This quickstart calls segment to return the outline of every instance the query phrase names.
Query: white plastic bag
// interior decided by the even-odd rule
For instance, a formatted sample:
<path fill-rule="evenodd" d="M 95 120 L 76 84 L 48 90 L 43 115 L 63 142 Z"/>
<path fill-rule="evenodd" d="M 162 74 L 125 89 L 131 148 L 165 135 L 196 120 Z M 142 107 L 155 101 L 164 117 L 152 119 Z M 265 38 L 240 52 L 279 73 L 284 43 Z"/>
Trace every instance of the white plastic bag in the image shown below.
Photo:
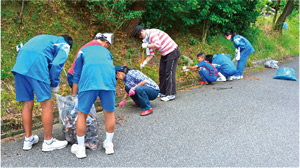
<path fill-rule="evenodd" d="M 278 61 L 274 60 L 269 60 L 265 62 L 264 65 L 264 66 L 270 68 L 277 69 L 280 67 L 277 65 Z"/>
<path fill-rule="evenodd" d="M 58 94 L 54 94 L 56 95 L 56 99 L 59 111 L 59 117 L 60 121 L 63 125 L 62 129 L 66 140 L 72 144 L 77 143 L 77 134 L 76 125 L 77 121 L 78 109 L 76 103 L 72 100 L 72 96 L 70 95 L 66 96 L 62 96 Z M 87 118 L 87 124 L 85 138 L 85 146 L 93 150 L 96 150 L 99 143 L 98 133 L 100 128 L 99 129 L 100 123 L 99 118 L 96 113 L 96 109 L 94 105 L 93 105 L 89 114 Z"/>

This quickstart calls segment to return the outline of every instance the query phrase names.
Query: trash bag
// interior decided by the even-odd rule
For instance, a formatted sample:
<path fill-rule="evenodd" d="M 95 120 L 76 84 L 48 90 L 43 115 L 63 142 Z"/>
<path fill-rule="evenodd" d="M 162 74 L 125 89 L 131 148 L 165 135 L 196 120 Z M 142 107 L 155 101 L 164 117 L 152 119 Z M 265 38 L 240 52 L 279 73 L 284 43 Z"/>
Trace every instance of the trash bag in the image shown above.
<path fill-rule="evenodd" d="M 290 80 L 297 81 L 296 76 L 296 74 L 294 70 L 292 69 L 294 68 L 287 67 L 284 67 L 280 68 L 277 72 L 277 73 L 273 79 L 281 79 Z"/>
<path fill-rule="evenodd" d="M 56 95 L 56 100 L 58 105 L 59 113 L 59 119 L 63 126 L 62 130 L 67 141 L 72 144 L 77 143 L 77 132 L 76 127 L 78 111 L 77 105 L 72 100 L 72 96 L 70 95 L 66 96 L 62 96 L 58 94 L 54 94 Z M 85 146 L 91 149 L 92 150 L 96 150 L 98 146 L 99 142 L 98 134 L 100 127 L 100 122 L 99 118 L 96 113 L 96 109 L 94 105 L 93 105 L 89 114 L 87 118 L 87 125 L 85 137 Z"/>
<path fill-rule="evenodd" d="M 264 65 L 265 67 L 270 68 L 277 69 L 280 67 L 277 65 L 278 61 L 274 60 L 269 60 L 265 62 Z"/>

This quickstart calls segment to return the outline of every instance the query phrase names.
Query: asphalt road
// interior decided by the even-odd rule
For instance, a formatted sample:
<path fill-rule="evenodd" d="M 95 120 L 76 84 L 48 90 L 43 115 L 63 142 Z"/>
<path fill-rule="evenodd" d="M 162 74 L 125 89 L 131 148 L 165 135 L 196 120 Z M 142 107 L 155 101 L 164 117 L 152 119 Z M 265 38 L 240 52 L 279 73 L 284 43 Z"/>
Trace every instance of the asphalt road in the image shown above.
<path fill-rule="evenodd" d="M 278 70 L 272 69 L 265 70 L 245 74 L 243 80 L 231 81 L 202 86 L 179 92 L 176 99 L 170 102 L 163 102 L 158 99 L 152 102 L 154 113 L 144 117 L 139 116 L 140 109 L 127 104 L 124 108 L 116 108 L 116 114 L 118 121 L 114 135 L 115 155 L 105 155 L 104 150 L 101 146 L 95 151 L 87 150 L 87 159 L 78 159 L 70 152 L 71 144 L 61 150 L 46 153 L 41 151 L 42 141 L 35 145 L 31 151 L 22 151 L 23 138 L 8 142 L 1 141 L 1 167 L 128 167 L 198 167 L 202 166 L 211 167 L 299 167 L 299 82 L 284 80 L 278 80 L 272 79 Z M 283 64 L 279 64 L 280 67 L 292 67 L 297 73 L 297 79 L 299 79 L 299 56 L 297 59 Z M 54 138 L 64 139 L 61 129 L 61 125 L 57 124 L 54 128 Z M 104 141 L 104 132 L 103 116 L 101 112 L 101 124 L 100 141 Z M 43 140 L 43 131 L 38 131 L 39 138 Z"/>

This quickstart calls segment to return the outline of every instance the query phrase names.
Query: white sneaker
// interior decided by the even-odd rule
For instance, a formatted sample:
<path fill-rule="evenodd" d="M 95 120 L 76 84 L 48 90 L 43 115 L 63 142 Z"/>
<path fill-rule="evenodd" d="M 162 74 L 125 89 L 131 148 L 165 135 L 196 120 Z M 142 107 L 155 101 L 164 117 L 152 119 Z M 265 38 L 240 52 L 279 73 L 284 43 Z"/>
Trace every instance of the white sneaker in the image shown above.
<path fill-rule="evenodd" d="M 36 135 L 33 135 L 33 137 L 32 141 L 28 141 L 24 140 L 23 149 L 24 150 L 29 150 L 33 147 L 31 146 L 35 144 L 38 143 L 39 139 L 40 138 Z"/>
<path fill-rule="evenodd" d="M 71 152 L 76 155 L 76 157 L 80 159 L 83 158 L 87 157 L 86 153 L 86 149 L 85 146 L 80 146 L 77 144 L 73 144 L 71 148 Z"/>
<path fill-rule="evenodd" d="M 159 93 L 157 97 L 165 97 L 167 96 L 161 93 Z"/>
<path fill-rule="evenodd" d="M 220 76 L 219 79 L 218 77 L 216 81 L 222 82 L 226 81 L 226 78 L 224 76 Z"/>
<path fill-rule="evenodd" d="M 45 141 L 42 146 L 42 151 L 51 151 L 59 149 L 61 149 L 67 146 L 68 142 L 66 140 L 62 141 L 56 140 L 58 139 L 53 138 L 53 139 L 52 143 L 48 145 Z"/>
<path fill-rule="evenodd" d="M 172 100 L 176 98 L 175 95 L 169 95 L 165 97 L 160 98 L 162 99 L 160 100 L 167 102 L 165 101 L 169 101 Z"/>
<path fill-rule="evenodd" d="M 109 155 L 114 153 L 114 148 L 113 150 L 114 146 L 112 142 L 108 142 L 104 141 L 103 143 L 103 147 L 105 150 L 105 154 Z"/>
<path fill-rule="evenodd" d="M 232 76 L 232 79 L 235 80 L 237 79 L 238 80 L 242 79 L 244 77 L 240 76 Z"/>

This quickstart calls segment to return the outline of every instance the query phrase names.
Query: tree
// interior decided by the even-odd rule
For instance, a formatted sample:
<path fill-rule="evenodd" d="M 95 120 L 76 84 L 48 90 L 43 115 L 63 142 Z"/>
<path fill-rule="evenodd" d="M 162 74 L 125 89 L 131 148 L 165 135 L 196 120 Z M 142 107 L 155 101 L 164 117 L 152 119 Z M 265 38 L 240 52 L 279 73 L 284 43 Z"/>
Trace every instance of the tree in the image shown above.
<path fill-rule="evenodd" d="M 279 32 L 282 32 L 283 23 L 284 23 L 286 19 L 292 12 L 295 7 L 294 0 L 289 0 L 285 6 L 285 7 L 282 13 L 279 17 L 274 27 L 274 31 L 275 30 Z"/>
<path fill-rule="evenodd" d="M 273 25 L 274 25 L 276 20 L 278 11 L 280 5 L 280 1 L 282 0 L 278 0 L 278 1 L 275 7 L 275 12 L 273 20 Z"/>

